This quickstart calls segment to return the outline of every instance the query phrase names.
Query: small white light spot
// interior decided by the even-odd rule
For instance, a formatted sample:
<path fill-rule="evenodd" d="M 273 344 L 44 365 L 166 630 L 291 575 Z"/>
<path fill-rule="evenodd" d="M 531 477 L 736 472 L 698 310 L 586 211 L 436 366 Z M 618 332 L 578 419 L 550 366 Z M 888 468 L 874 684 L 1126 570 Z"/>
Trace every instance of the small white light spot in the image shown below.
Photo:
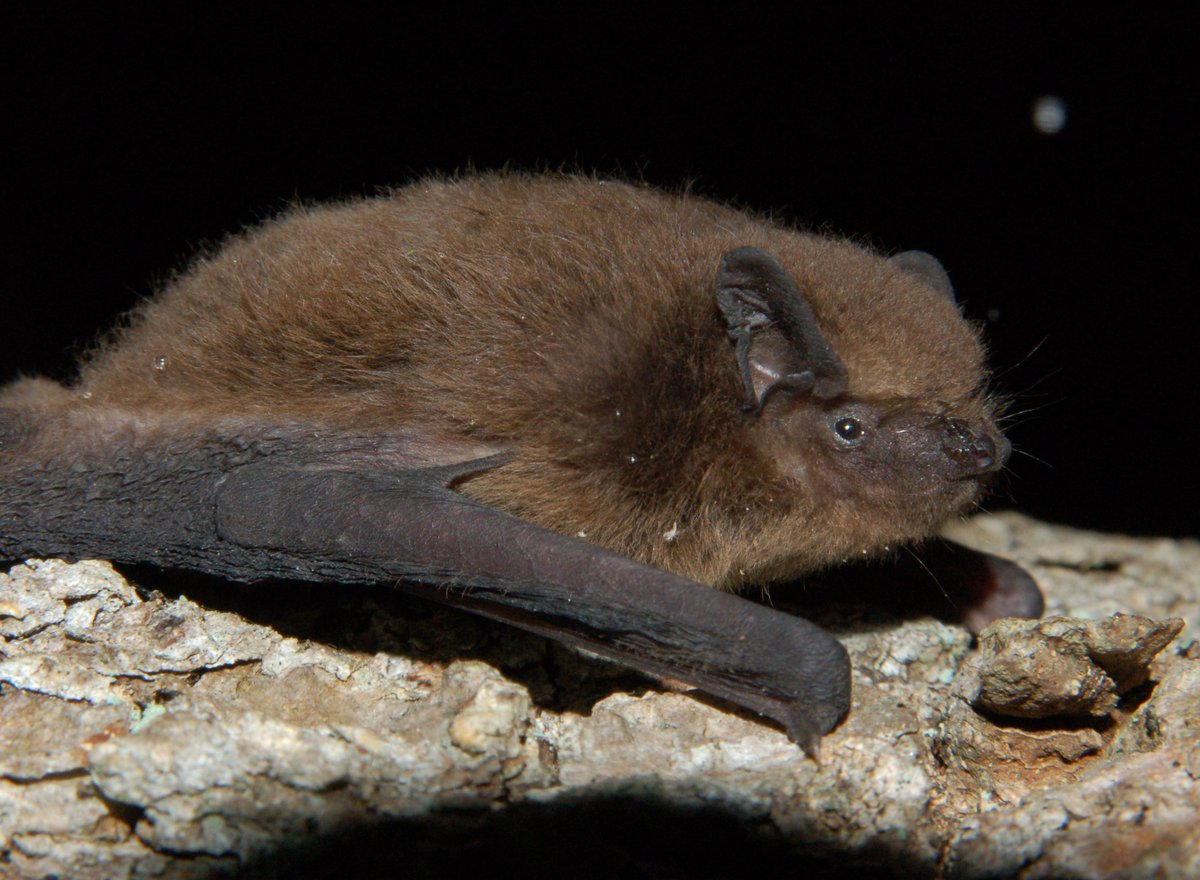
<path fill-rule="evenodd" d="M 675 522 L 667 532 L 663 534 L 663 538 L 668 542 L 674 542 L 677 538 L 679 533 L 677 521 Z"/>
<path fill-rule="evenodd" d="M 586 539 L 588 534 L 584 531 L 580 531 L 578 532 L 577 533 L 577 537 L 581 539 Z"/>
<path fill-rule="evenodd" d="M 638 459 L 636 455 L 629 455 L 628 459 L 631 464 L 636 463 Z"/>
<path fill-rule="evenodd" d="M 88 400 L 92 398 L 92 392 L 88 391 L 84 391 L 81 395 L 83 399 Z"/>
<path fill-rule="evenodd" d="M 622 416 L 622 412 L 619 408 L 615 410 L 615 417 L 619 418 Z"/>
<path fill-rule="evenodd" d="M 166 369 L 168 365 L 168 358 L 166 354 L 158 356 L 155 360 L 154 365 L 154 370 L 162 371 Z"/>
<path fill-rule="evenodd" d="M 1065 104 L 1059 97 L 1051 95 L 1045 95 L 1037 98 L 1032 107 L 1031 117 L 1033 125 L 1041 134 L 1054 135 L 1060 133 L 1065 126 L 1067 119 L 1067 109 Z"/>

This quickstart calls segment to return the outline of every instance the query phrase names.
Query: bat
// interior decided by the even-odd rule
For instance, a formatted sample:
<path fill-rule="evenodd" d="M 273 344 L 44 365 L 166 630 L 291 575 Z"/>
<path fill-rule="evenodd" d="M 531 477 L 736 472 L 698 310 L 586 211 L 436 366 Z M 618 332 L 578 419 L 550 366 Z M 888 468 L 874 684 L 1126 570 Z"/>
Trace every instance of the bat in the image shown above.
<path fill-rule="evenodd" d="M 850 664 L 841 644 L 818 626 L 736 595 L 743 585 L 785 580 L 931 536 L 941 523 L 975 504 L 1011 449 L 998 427 L 978 330 L 962 316 L 945 271 L 933 257 L 913 250 L 888 257 L 840 239 L 806 233 L 699 197 L 582 176 L 504 174 L 426 181 L 347 203 L 301 207 L 225 241 L 136 308 L 83 362 L 72 385 L 25 377 L 0 391 L 0 555 L 104 558 L 194 569 L 238 581 L 271 579 L 388 583 L 594 652 L 656 676 L 672 678 L 772 720 L 811 753 L 850 708 Z M 1043 604 L 1035 583 L 1013 562 L 941 545 L 926 560 L 964 602 L 965 618 L 976 629 L 999 616 L 1038 616 Z"/>

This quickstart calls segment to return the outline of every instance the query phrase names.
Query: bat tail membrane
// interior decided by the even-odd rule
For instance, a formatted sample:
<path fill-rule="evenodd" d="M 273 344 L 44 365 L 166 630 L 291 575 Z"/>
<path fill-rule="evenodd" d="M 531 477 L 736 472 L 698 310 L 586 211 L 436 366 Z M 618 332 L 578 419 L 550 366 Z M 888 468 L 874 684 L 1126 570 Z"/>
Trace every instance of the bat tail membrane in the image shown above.
<path fill-rule="evenodd" d="M 806 621 L 647 566 L 472 501 L 448 488 L 454 480 L 504 463 L 503 450 L 453 445 L 414 432 L 385 438 L 341 437 L 307 427 L 254 425 L 236 421 L 191 423 L 128 414 L 54 413 L 0 407 L 0 556 L 16 559 L 34 556 L 93 557 L 195 569 L 246 583 L 271 578 L 368 583 L 383 582 L 580 647 L 654 675 L 670 677 L 776 721 L 810 753 L 849 710 L 851 669 L 844 649 L 833 637 Z"/>

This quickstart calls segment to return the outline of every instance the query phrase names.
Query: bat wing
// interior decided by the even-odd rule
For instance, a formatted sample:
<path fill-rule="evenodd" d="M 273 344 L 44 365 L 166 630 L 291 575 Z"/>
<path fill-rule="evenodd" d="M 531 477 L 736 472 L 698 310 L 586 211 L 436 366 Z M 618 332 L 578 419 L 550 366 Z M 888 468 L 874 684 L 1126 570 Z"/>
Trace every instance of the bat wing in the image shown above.
<path fill-rule="evenodd" d="M 91 557 L 185 567 L 247 582 L 271 578 L 368 583 L 383 582 L 580 647 L 654 675 L 672 677 L 776 721 L 809 752 L 849 709 L 850 671 L 847 653 L 832 636 L 805 620 L 723 593 L 540 527 L 471 500 L 453 489 L 455 483 L 504 462 L 505 455 L 482 447 L 448 443 L 416 430 L 382 438 L 351 437 L 299 425 L 265 426 L 234 422 L 174 426 L 119 413 L 45 417 L 18 410 L 0 410 L 0 555 Z"/>
<path fill-rule="evenodd" d="M 955 605 L 958 619 L 975 635 L 996 619 L 1007 617 L 1040 619 L 1045 608 L 1044 598 L 1035 580 L 1017 563 L 992 554 L 970 548 L 952 541 L 938 541 L 923 547 L 917 557 L 920 567 L 938 583 Z"/>

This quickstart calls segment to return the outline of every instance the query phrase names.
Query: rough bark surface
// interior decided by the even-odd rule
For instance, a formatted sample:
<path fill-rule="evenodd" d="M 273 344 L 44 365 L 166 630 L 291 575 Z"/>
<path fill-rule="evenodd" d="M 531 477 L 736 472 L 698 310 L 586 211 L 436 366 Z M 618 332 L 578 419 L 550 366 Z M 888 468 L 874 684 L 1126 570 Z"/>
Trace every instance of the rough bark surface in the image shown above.
<path fill-rule="evenodd" d="M 528 635 L 378 588 L 291 585 L 245 588 L 143 569 L 119 575 L 103 562 L 33 561 L 0 576 L 0 877 L 449 876 L 466 869 L 494 875 L 696 877 L 814 875 L 977 877 L 1197 877 L 1200 867 L 1200 543 L 1083 534 L 1007 514 L 956 525 L 952 538 L 1026 564 L 1047 594 L 1047 620 L 997 622 L 974 644 L 965 630 L 910 611 L 845 601 L 848 588 L 775 589 L 773 603 L 811 616 L 845 641 L 854 662 L 854 710 L 822 744 L 820 764 L 808 759 L 776 728 Z"/>

